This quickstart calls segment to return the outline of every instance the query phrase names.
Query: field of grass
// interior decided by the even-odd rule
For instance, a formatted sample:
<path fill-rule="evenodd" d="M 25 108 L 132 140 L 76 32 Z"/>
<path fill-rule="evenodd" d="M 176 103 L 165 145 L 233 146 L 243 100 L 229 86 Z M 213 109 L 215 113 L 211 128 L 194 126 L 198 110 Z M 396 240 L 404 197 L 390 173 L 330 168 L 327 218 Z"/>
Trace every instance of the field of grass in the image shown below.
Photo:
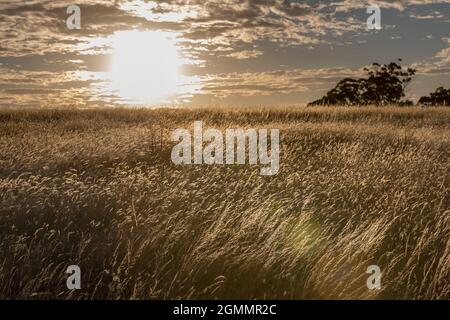
<path fill-rule="evenodd" d="M 63 299 L 177 299 L 251 299 L 450 299 L 450 108 L 324 108 L 148 110 L 64 110 L 0 111 L 0 298 Z M 259 166 L 176 166 L 172 164 L 170 133 L 177 128 L 191 128 L 194 120 L 202 120 L 205 127 L 225 128 L 279 128 L 281 136 L 280 171 L 276 176 L 260 176 Z M 81 290 L 68 291 L 66 268 L 74 263 L 82 269 Z M 369 265 L 379 265 L 382 271 L 381 290 L 369 290 L 366 285 Z"/>

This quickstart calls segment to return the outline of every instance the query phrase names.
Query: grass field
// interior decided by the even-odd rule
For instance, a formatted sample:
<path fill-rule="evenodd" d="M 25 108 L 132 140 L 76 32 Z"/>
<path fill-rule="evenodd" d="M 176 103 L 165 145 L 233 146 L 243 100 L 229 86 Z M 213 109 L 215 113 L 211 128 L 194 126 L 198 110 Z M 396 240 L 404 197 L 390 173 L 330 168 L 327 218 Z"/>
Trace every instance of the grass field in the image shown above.
<path fill-rule="evenodd" d="M 450 108 L 326 108 L 143 110 L 62 110 L 0 111 L 0 298 L 117 299 L 185 298 L 270 299 L 450 299 Z M 205 126 L 217 128 L 279 128 L 281 133 L 280 172 L 267 178 L 259 174 L 259 166 L 174 166 L 169 158 L 173 143 L 168 139 L 175 128 L 190 128 L 195 120 L 202 120 Z M 82 290 L 69 291 L 66 287 L 66 268 L 72 264 L 80 265 L 82 272 Z M 381 290 L 369 290 L 366 285 L 369 265 L 379 265 L 382 271 Z"/>

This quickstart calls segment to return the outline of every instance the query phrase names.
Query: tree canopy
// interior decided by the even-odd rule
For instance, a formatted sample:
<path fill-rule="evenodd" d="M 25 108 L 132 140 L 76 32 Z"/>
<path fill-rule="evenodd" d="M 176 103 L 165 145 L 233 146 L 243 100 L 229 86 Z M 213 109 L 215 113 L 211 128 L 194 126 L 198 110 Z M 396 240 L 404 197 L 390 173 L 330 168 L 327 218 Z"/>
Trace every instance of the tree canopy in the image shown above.
<path fill-rule="evenodd" d="M 450 106 L 450 88 L 448 89 L 443 88 L 445 87 L 438 87 L 435 92 L 430 94 L 429 96 L 425 96 L 420 98 L 419 103 L 420 105 L 429 106 Z"/>
<path fill-rule="evenodd" d="M 416 72 L 416 70 L 411 68 L 404 69 L 400 64 L 402 60 L 399 58 L 398 63 L 394 62 L 382 65 L 378 63 L 374 63 L 369 67 L 364 68 L 368 78 L 353 79 L 348 77 L 342 80 L 322 98 L 309 104 L 309 106 L 324 105 L 341 105 L 356 106 L 375 105 L 379 106 L 383 105 L 396 104 L 402 105 L 407 104 L 412 104 L 412 102 L 402 100 L 405 96 L 406 89 Z"/>

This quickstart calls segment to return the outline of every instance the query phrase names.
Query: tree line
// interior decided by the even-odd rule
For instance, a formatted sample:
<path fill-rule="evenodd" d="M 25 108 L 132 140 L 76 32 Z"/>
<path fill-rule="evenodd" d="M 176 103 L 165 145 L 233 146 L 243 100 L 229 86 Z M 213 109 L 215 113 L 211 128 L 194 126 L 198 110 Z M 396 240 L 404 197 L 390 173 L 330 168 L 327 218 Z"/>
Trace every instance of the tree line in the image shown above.
<path fill-rule="evenodd" d="M 407 88 L 418 70 L 411 68 L 404 69 L 400 64 L 402 60 L 398 58 L 398 62 L 393 62 L 386 64 L 373 63 L 370 67 L 365 67 L 363 71 L 367 74 L 366 78 L 352 79 L 354 78 L 346 78 L 342 80 L 322 98 L 308 104 L 308 106 L 329 106 L 334 105 L 357 106 L 365 106 L 370 105 L 381 106 L 388 105 L 411 106 L 415 104 L 412 101 L 404 99 Z M 423 106 L 450 106 L 450 89 L 440 87 L 428 96 L 421 97 L 418 103 Z"/>

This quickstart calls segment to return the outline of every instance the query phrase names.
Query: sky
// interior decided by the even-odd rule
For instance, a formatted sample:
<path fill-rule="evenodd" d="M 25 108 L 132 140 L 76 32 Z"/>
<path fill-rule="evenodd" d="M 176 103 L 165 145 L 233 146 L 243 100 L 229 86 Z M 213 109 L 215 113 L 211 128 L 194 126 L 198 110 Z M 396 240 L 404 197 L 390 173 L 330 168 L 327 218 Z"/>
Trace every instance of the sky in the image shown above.
<path fill-rule="evenodd" d="M 278 106 L 301 105 L 320 98 L 342 78 L 363 76 L 363 67 L 374 62 L 387 63 L 402 58 L 402 65 L 416 68 L 418 73 L 407 91 L 407 98 L 415 101 L 441 86 L 450 87 L 450 0 L 333 1 L 241 0 L 114 0 L 51 0 L 0 0 L 0 108 L 17 107 L 180 106 Z M 367 13 L 367 7 L 377 5 L 381 10 L 381 30 L 367 29 L 367 19 L 372 15 Z M 80 29 L 73 28 L 74 11 L 66 11 L 74 3 L 80 10 Z"/>

